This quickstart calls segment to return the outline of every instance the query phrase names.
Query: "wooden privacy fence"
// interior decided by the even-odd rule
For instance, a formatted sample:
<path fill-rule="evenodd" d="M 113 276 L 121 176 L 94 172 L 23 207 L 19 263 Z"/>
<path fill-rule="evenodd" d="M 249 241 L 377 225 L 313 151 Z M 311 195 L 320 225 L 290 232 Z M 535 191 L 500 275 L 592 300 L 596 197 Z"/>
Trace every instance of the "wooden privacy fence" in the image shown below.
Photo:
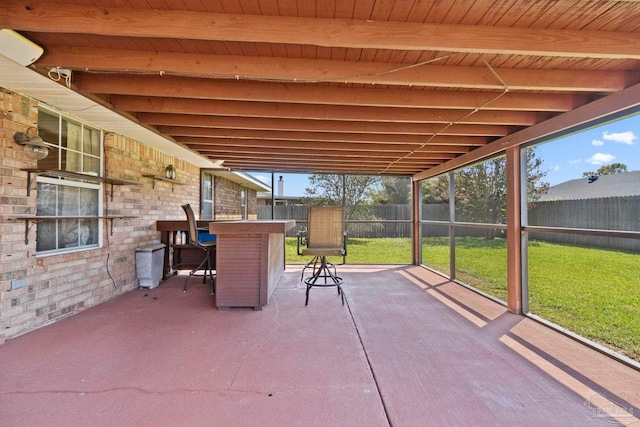
<path fill-rule="evenodd" d="M 528 224 L 532 226 L 546 226 L 591 229 L 632 231 L 640 231 L 640 196 L 589 199 L 536 202 L 533 208 L 529 210 Z M 640 239 L 634 239 L 551 233 L 533 233 L 529 235 L 530 240 L 536 240 L 624 250 L 640 251 Z"/>
<path fill-rule="evenodd" d="M 528 224 L 532 226 L 543 226 L 611 230 L 640 231 L 640 196 L 591 199 L 536 202 L 528 213 Z M 346 213 L 347 230 L 349 237 L 378 238 L 411 237 L 411 222 L 412 208 L 408 205 L 371 205 L 347 208 Z M 636 251 L 640 251 L 640 240 L 566 234 L 531 232 L 529 239 L 534 240 Z M 288 232 L 288 236 L 295 236 L 297 229 L 304 229 L 306 225 L 307 207 L 303 205 L 292 205 L 288 206 L 275 206 L 274 219 L 296 219 L 297 228 Z M 422 208 L 422 221 L 449 221 L 449 204 L 424 204 Z M 448 236 L 448 224 L 422 224 L 423 236 Z M 456 232 L 457 236 L 484 235 L 484 231 L 460 227 Z M 271 219 L 272 206 L 258 206 L 258 219 Z"/>
<path fill-rule="evenodd" d="M 364 205 L 346 209 L 346 228 L 349 237 L 375 238 L 392 237 L 411 237 L 411 206 L 405 205 Z M 303 205 L 292 205 L 288 206 L 275 206 L 273 219 L 295 219 L 298 230 L 306 228 L 307 212 L 307 207 Z M 258 219 L 271 219 L 272 211 L 272 206 L 258 206 Z M 293 230 L 286 235 L 295 236 L 297 230 Z"/>

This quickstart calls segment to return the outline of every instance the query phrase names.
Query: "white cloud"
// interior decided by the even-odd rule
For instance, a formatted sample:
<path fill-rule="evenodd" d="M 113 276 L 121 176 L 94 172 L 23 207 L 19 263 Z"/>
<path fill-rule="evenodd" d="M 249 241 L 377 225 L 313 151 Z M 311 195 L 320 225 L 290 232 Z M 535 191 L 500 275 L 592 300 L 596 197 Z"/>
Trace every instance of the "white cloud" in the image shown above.
<path fill-rule="evenodd" d="M 573 160 L 569 160 L 568 163 L 571 164 L 578 164 L 582 162 L 582 160 L 580 159 L 575 159 Z"/>
<path fill-rule="evenodd" d="M 608 154 L 601 153 L 597 153 L 590 157 L 591 158 L 586 159 L 586 162 L 591 164 L 594 165 L 600 165 L 608 163 L 615 159 L 615 156 Z"/>
<path fill-rule="evenodd" d="M 594 139 L 595 140 L 592 140 L 591 144 L 594 146 L 601 146 L 605 143 L 603 141 Z"/>
<path fill-rule="evenodd" d="M 552 172 L 559 171 L 561 169 L 560 165 L 555 165 L 551 167 L 549 171 Z"/>
<path fill-rule="evenodd" d="M 639 138 L 631 131 L 627 131 L 625 132 L 613 133 L 607 132 L 603 132 L 603 139 L 614 142 L 621 143 L 629 145 L 634 145 L 635 143 L 634 141 Z"/>

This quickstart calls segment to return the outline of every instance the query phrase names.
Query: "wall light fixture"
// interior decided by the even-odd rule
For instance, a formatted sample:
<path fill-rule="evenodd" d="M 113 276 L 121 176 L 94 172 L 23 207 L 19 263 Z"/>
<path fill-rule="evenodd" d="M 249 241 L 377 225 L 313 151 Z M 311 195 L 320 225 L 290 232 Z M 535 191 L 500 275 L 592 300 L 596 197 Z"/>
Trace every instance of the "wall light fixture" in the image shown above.
<path fill-rule="evenodd" d="M 15 133 L 13 137 L 14 142 L 20 145 L 24 146 L 24 151 L 28 157 L 36 160 L 40 160 L 46 158 L 49 152 L 49 148 L 45 144 L 41 137 L 37 136 L 37 129 L 33 127 L 28 128 L 26 133 L 20 132 Z M 32 129 L 36 130 L 36 135 L 31 137 L 28 133 Z"/>

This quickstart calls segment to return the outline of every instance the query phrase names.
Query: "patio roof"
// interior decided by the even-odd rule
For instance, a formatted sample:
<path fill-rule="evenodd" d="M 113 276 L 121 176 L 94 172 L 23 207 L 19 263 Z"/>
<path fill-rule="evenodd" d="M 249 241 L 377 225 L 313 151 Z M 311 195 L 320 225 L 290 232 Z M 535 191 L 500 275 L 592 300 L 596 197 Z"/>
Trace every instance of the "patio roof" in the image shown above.
<path fill-rule="evenodd" d="M 271 299 L 261 312 L 237 308 L 225 312 L 216 310 L 207 287 L 196 277 L 183 294 L 183 276 L 174 276 L 155 289 L 133 291 L 54 324 L 9 341 L 0 347 L 0 396 L 0 417 L 5 425 L 211 425 L 312 426 L 457 425 L 582 426 L 591 421 L 623 426 L 638 422 L 640 372 L 622 364 L 528 318 L 507 312 L 505 307 L 417 266 L 339 266 L 348 303 L 344 307 L 333 289 L 313 289 L 308 307 L 304 305 L 304 286 L 300 281 L 300 267 L 289 266 Z"/>
<path fill-rule="evenodd" d="M 154 2 L 130 0 L 107 6 L 97 0 L 62 0 L 46 2 L 5 1 L 0 11 L 0 28 L 13 29 L 44 48 L 44 55 L 33 64 L 34 70 L 57 77 L 77 92 L 219 165 L 237 170 L 255 170 L 416 175 L 445 170 L 498 152 L 511 144 L 522 144 L 638 105 L 640 75 L 640 3 L 628 1 L 531 1 L 524 3 L 511 0 L 422 2 L 418 1 L 333 1 L 281 0 L 274 2 L 233 1 L 203 2 Z"/>

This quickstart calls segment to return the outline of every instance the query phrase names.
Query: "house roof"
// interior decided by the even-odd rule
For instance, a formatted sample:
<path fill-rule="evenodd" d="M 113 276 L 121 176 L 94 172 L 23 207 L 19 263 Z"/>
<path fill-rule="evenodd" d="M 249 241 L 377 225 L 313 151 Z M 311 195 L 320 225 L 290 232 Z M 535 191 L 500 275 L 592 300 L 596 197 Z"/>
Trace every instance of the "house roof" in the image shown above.
<path fill-rule="evenodd" d="M 247 173 L 239 171 L 227 171 L 215 170 L 211 172 L 215 175 L 222 177 L 242 185 L 246 187 L 258 191 L 256 192 L 271 191 L 270 185 L 266 184 Z"/>
<path fill-rule="evenodd" d="M 446 0 L 436 3 L 420 1 L 310 0 L 183 2 L 115 1 L 106 6 L 101 0 L 64 0 L 36 1 L 4 0 L 0 13 L 0 28 L 13 29 L 45 50 L 30 68 L 139 126 L 208 161 L 235 170 L 388 174 L 410 174 L 415 179 L 469 163 L 516 145 L 640 106 L 640 2 L 626 1 L 533 0 L 525 3 L 511 0 L 476 1 Z M 12 79 L 0 67 L 0 81 L 12 88 Z M 90 112 L 74 109 L 77 116 Z M 47 96 L 42 90 L 32 96 Z"/>
<path fill-rule="evenodd" d="M 631 172 L 621 173 L 600 176 L 589 178 L 588 177 L 567 181 L 554 186 L 550 187 L 546 194 L 541 197 L 540 201 L 567 200 L 592 199 L 597 198 L 615 197 L 636 196 L 640 195 L 640 171 L 635 171 Z"/>

